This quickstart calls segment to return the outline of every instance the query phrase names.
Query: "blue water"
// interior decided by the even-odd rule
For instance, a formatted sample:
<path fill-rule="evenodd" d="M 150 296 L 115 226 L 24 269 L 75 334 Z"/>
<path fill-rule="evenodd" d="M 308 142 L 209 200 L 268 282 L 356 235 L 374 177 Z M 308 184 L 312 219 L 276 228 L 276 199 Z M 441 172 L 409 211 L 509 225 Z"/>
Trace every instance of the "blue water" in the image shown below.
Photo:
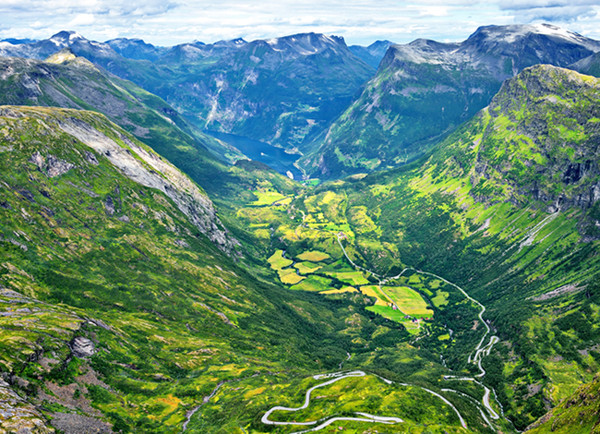
<path fill-rule="evenodd" d="M 285 175 L 288 171 L 292 173 L 295 180 L 302 180 L 302 174 L 300 170 L 296 168 L 293 164 L 299 159 L 300 155 L 296 154 L 288 154 L 281 148 L 276 147 L 264 142 L 251 139 L 246 137 L 225 133 L 213 131 L 204 131 L 218 139 L 223 141 L 235 147 L 252 160 L 258 161 L 266 164 L 278 172 Z"/>

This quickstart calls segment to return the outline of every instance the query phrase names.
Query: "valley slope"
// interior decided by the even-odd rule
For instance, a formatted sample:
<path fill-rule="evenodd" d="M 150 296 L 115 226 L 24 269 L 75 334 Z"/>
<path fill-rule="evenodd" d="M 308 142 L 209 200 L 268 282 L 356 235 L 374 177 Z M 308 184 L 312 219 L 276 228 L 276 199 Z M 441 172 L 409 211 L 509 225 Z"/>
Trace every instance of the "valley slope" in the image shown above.
<path fill-rule="evenodd" d="M 74 32 L 61 32 L 47 40 L 31 43 L 0 46 L 0 52 L 5 55 L 44 58 L 65 47 L 120 77 L 131 81 L 166 100 L 199 129 L 221 131 L 271 143 L 291 151 L 302 149 L 336 117 L 342 112 L 360 91 L 362 86 L 375 72 L 374 67 L 368 65 L 350 51 L 342 38 L 312 33 L 299 34 L 275 39 L 246 42 L 241 39 L 217 42 L 213 44 L 189 43 L 161 50 L 137 41 L 110 41 L 102 43 L 87 40 Z M 132 51 L 128 47 L 134 46 L 136 52 L 148 54 L 128 57 Z"/>
<path fill-rule="evenodd" d="M 575 392 L 577 385 L 591 381 L 600 366 L 598 347 L 600 309 L 598 245 L 600 171 L 598 164 L 600 82 L 595 78 L 552 66 L 535 66 L 506 81 L 489 106 L 435 147 L 430 156 L 401 168 L 327 183 L 292 200 L 286 213 L 295 218 L 286 221 L 285 212 L 240 210 L 237 215 L 250 227 L 262 221 L 275 228 L 270 238 L 293 258 L 304 250 L 322 250 L 337 259 L 341 242 L 354 263 L 381 276 L 396 276 L 413 269 L 433 273 L 461 286 L 486 307 L 483 318 L 500 340 L 483 360 L 483 384 L 494 389 L 506 417 L 521 431 L 552 407 Z M 465 327 L 481 332 L 483 325 L 456 306 L 448 307 L 440 290 L 412 278 L 397 283 L 417 290 L 435 312 L 432 324 L 422 330 L 418 345 L 443 356 L 441 365 L 468 376 L 465 356 L 478 341 Z M 354 282 L 344 283 L 377 300 L 372 310 L 409 328 L 411 322 L 384 309 L 395 296 L 393 288 L 371 286 L 354 275 Z M 301 271 L 310 274 L 299 283 L 291 283 L 291 289 L 303 287 L 332 298 L 331 276 L 347 281 L 349 272 L 326 265 L 322 271 Z M 356 292 L 342 286 L 337 297 L 357 297 Z M 285 268 L 278 271 L 283 284 L 288 279 Z M 310 270 L 311 264 L 294 264 L 300 270 Z M 396 363 L 394 372 L 407 372 Z M 442 333 L 444 323 L 452 332 Z M 399 310 L 412 308 L 398 304 Z M 472 389 L 467 394 L 478 397 Z"/>

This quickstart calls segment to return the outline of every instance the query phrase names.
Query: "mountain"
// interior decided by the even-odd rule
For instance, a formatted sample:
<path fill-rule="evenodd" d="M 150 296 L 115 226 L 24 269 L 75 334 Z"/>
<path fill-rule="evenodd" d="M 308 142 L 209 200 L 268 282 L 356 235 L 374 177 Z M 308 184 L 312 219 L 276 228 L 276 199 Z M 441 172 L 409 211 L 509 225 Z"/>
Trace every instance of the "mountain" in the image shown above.
<path fill-rule="evenodd" d="M 15 43 L 8 43 L 0 44 L 0 56 L 33 58 L 41 60 L 50 56 L 63 49 L 71 47 L 76 51 L 85 50 L 106 51 L 111 49 L 105 44 L 89 41 L 78 33 L 73 31 L 62 31 L 45 40 L 23 41 L 15 41 Z"/>
<path fill-rule="evenodd" d="M 599 244 L 600 172 L 598 166 L 598 110 L 600 106 L 600 80 L 568 70 L 547 66 L 538 66 L 527 69 L 506 82 L 488 107 L 442 142 L 428 159 L 405 169 L 371 176 L 347 187 L 349 206 L 366 208 L 383 235 L 365 233 L 361 244 L 363 255 L 384 269 L 390 266 L 385 256 L 396 257 L 405 264 L 439 274 L 454 282 L 463 282 L 469 294 L 486 306 L 486 316 L 503 343 L 485 362 L 487 384 L 494 387 L 506 414 L 521 430 L 572 393 L 577 385 L 591 380 L 600 367 L 597 346 L 600 336 L 593 313 L 600 296 L 596 283 L 600 274 L 600 264 L 595 254 Z"/>
<path fill-rule="evenodd" d="M 104 42 L 108 45 L 116 52 L 122 56 L 130 59 L 154 61 L 167 51 L 167 48 L 161 47 L 157 47 L 151 44 L 149 44 L 140 39 L 117 38 Z"/>
<path fill-rule="evenodd" d="M 600 413 L 599 402 L 600 404 L 600 378 L 596 377 L 592 383 L 582 386 L 571 396 L 537 422 L 528 428 L 526 432 L 531 434 L 551 432 L 560 433 L 597 433 L 599 429 L 598 426 L 598 416 Z"/>
<path fill-rule="evenodd" d="M 0 66 L 5 73 L 0 83 L 1 101 L 6 104 L 37 105 L 93 110 L 100 112 L 170 159 L 196 176 L 195 181 L 205 184 L 213 178 L 214 174 L 227 170 L 208 149 L 225 158 L 240 158 L 241 154 L 191 127 L 174 109 L 161 99 L 145 91 L 132 83 L 106 73 L 85 59 L 73 55 L 68 49 L 52 56 L 46 61 L 15 58 L 0 58 Z"/>
<path fill-rule="evenodd" d="M 366 80 L 373 74 L 373 70 L 350 52 L 342 39 L 312 33 L 267 40 L 248 41 L 238 40 L 207 45 L 191 44 L 176 47 L 164 55 L 157 68 L 165 68 L 161 75 L 162 82 L 144 84 L 146 88 L 165 98 L 200 128 L 235 134 L 281 146 L 288 150 L 300 148 L 307 143 L 347 106 Z M 345 80 L 338 80 L 341 75 Z"/>
<path fill-rule="evenodd" d="M 0 431 L 65 432 L 296 432 L 304 430 L 404 432 L 498 432 L 595 430 L 597 376 L 600 369 L 600 79 L 553 65 L 531 65 L 516 73 L 497 70 L 528 28 L 508 27 L 506 36 L 488 28 L 468 44 L 442 44 L 421 40 L 407 46 L 391 46 L 381 66 L 429 60 L 448 66 L 459 51 L 482 80 L 508 76 L 485 107 L 401 166 L 324 182 L 296 183 L 256 161 L 239 160 L 228 168 L 210 156 L 199 134 L 166 101 L 64 49 L 46 60 L 1 58 L 0 100 L 12 104 L 0 107 L 0 412 Z M 295 40 L 282 38 L 262 43 L 304 63 L 312 47 L 328 51 L 331 43 L 317 35 Z M 207 45 L 195 43 L 178 53 L 198 61 L 212 49 L 228 52 L 231 60 L 253 43 L 239 40 Z M 538 28 L 540 59 L 558 40 L 578 38 L 544 26 Z M 126 66 L 136 64 L 152 81 L 153 62 L 124 58 L 111 47 L 102 52 Z M 572 65 L 575 47 L 554 54 Z M 525 44 L 518 68 L 529 61 Z"/>
<path fill-rule="evenodd" d="M 198 128 L 234 134 L 270 143 L 292 151 L 307 144 L 344 110 L 360 90 L 362 85 L 373 75 L 374 69 L 352 54 L 342 38 L 312 33 L 294 35 L 276 39 L 247 42 L 241 39 L 205 44 L 199 42 L 179 45 L 168 49 L 159 49 L 139 41 L 117 40 L 100 43 L 86 40 L 74 32 L 60 32 L 49 39 L 29 44 L 0 46 L 0 55 L 27 57 L 42 59 L 65 47 L 116 75 L 131 81 L 166 100 Z"/>
<path fill-rule="evenodd" d="M 592 75 L 597 77 L 600 76 L 600 53 L 595 53 L 583 59 L 582 59 L 570 66 L 570 68 L 575 70 L 584 74 Z"/>
<path fill-rule="evenodd" d="M 350 51 L 355 55 L 366 63 L 374 68 L 378 68 L 379 64 L 390 46 L 394 44 L 387 40 L 379 40 L 366 47 L 358 45 L 349 46 Z"/>
<path fill-rule="evenodd" d="M 301 160 L 310 173 L 326 178 L 398 165 L 422 155 L 438 140 L 487 105 L 500 87 L 503 80 L 514 75 L 527 66 L 544 63 L 560 66 L 567 66 L 600 50 L 600 42 L 548 25 L 489 26 L 480 28 L 464 42 L 450 44 L 421 39 L 406 45 L 392 45 L 382 61 L 376 75 L 367 85 L 362 94 L 329 128 L 319 149 Z"/>

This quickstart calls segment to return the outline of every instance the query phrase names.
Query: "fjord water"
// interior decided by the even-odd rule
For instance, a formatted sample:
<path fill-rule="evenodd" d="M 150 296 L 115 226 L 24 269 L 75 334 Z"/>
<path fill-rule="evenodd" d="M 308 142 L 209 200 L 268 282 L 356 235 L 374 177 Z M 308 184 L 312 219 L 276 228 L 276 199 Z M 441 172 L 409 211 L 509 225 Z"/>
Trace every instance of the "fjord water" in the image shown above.
<path fill-rule="evenodd" d="M 288 153 L 283 149 L 264 142 L 237 135 L 213 131 L 206 131 L 206 133 L 235 147 L 251 159 L 266 164 L 281 174 L 287 175 L 287 171 L 291 172 L 295 180 L 302 180 L 302 172 L 293 164 L 300 158 L 300 154 L 292 154 Z"/>

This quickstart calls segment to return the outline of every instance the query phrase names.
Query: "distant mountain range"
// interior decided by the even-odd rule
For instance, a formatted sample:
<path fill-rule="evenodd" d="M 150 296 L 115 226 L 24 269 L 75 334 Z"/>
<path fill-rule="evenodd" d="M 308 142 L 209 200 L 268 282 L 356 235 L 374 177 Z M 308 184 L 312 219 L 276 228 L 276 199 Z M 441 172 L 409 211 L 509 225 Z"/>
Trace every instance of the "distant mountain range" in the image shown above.
<path fill-rule="evenodd" d="M 67 46 L 77 56 L 84 57 L 119 77 L 127 79 L 166 100 L 198 128 L 235 134 L 271 143 L 291 151 L 304 148 L 346 108 L 359 93 L 363 84 L 375 73 L 375 69 L 353 53 L 341 38 L 312 33 L 248 42 L 238 39 L 207 44 L 196 42 L 168 48 L 155 47 L 140 40 L 130 39 L 117 39 L 101 43 L 87 40 L 77 33 L 62 31 L 47 40 L 16 44 L 5 42 L 0 45 L 0 55 L 43 59 Z M 365 50 L 368 63 L 377 63 L 387 43 L 378 43 Z"/>
<path fill-rule="evenodd" d="M 600 42 L 547 24 L 481 27 L 462 43 L 443 43 L 421 39 L 402 46 L 379 40 L 367 47 L 346 45 L 342 38 L 309 33 L 249 42 L 238 39 L 207 44 L 195 42 L 169 47 L 157 47 L 138 39 L 115 39 L 103 43 L 90 41 L 75 32 L 61 32 L 43 41 L 6 40 L 0 43 L 0 55 L 42 59 L 66 47 L 75 54 L 161 97 L 198 130 L 211 130 L 269 143 L 302 156 L 296 165 L 311 176 L 327 178 L 397 166 L 420 156 L 434 143 L 488 104 L 504 79 L 513 76 L 527 66 L 543 63 L 574 68 L 592 74 L 600 68 L 594 54 L 600 50 Z M 211 148 L 221 159 L 233 162 L 242 155 L 231 147 L 215 145 Z"/>

